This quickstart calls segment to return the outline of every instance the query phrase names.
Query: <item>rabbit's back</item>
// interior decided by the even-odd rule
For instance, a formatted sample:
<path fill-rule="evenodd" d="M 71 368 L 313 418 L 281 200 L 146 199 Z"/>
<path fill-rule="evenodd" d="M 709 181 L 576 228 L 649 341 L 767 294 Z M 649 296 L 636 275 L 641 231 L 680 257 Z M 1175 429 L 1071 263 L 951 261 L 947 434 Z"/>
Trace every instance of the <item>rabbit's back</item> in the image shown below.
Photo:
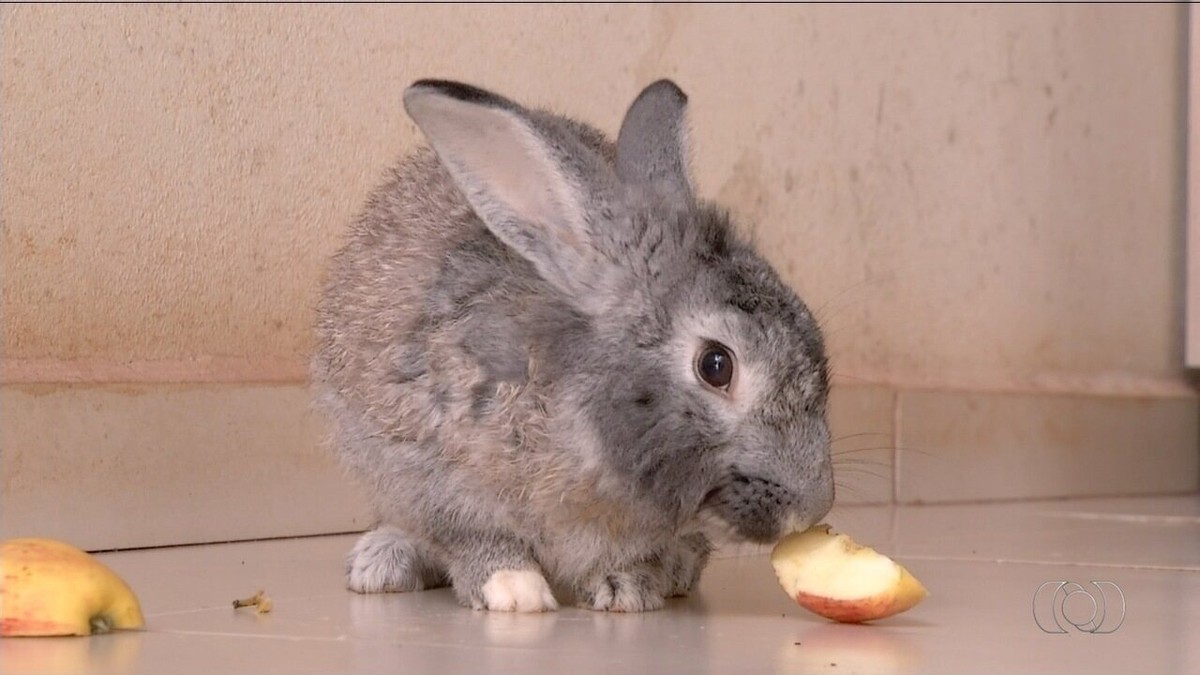
<path fill-rule="evenodd" d="M 448 329 L 460 334 L 450 339 L 488 364 L 515 364 L 521 360 L 522 343 L 530 340 L 529 326 L 563 323 L 551 290 L 526 260 L 512 252 L 487 229 L 430 148 L 421 146 L 389 172 L 388 179 L 373 191 L 341 250 L 332 259 L 317 317 L 317 351 L 311 366 L 319 404 L 335 421 L 335 433 L 348 431 L 348 426 L 372 425 L 358 434 L 420 438 L 433 433 L 421 389 L 413 384 L 437 358 L 437 341 Z M 572 137 L 611 164 L 617 153 L 612 141 L 593 126 L 539 112 L 540 122 Z M 512 354 L 486 354 L 479 351 L 508 351 Z"/>
<path fill-rule="evenodd" d="M 397 389 L 421 375 L 426 358 L 417 349 L 427 301 L 448 253 L 483 228 L 430 149 L 422 148 L 405 159 L 371 195 L 363 212 L 356 219 L 344 246 L 332 259 L 317 318 L 317 349 L 311 369 L 319 404 L 331 413 L 336 433 L 356 424 L 375 428 L 359 430 L 364 435 L 402 432 L 406 416 L 395 412 Z"/>
<path fill-rule="evenodd" d="M 493 488 L 504 491 L 520 473 L 556 472 L 564 458 L 538 458 L 536 436 L 543 434 L 546 414 L 543 387 L 529 386 L 538 352 L 569 337 L 574 315 L 525 259 L 509 250 L 478 218 L 432 150 L 423 146 L 400 163 L 373 193 L 351 229 L 344 247 L 334 256 L 318 311 L 317 351 L 311 366 L 318 405 L 332 422 L 333 446 L 348 469 L 375 485 L 377 493 L 392 493 L 427 470 L 445 477 L 451 466 L 469 470 L 467 483 L 494 483 Z M 558 125 L 611 162 L 615 151 L 611 143 L 596 129 L 567 119 L 547 116 L 544 123 Z M 526 452 L 523 466 L 497 466 L 503 459 L 495 447 L 519 447 Z M 490 443 L 494 450 L 477 452 L 474 447 Z M 398 455 L 397 442 L 410 446 Z"/>

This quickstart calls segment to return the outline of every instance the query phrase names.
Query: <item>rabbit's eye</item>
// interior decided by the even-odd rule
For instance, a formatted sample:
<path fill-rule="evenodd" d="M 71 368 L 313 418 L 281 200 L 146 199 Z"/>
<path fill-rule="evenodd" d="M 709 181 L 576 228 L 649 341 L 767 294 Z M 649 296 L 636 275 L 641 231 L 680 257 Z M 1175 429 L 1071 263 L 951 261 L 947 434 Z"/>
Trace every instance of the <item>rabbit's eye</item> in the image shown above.
<path fill-rule="evenodd" d="M 727 390 L 732 380 L 734 372 L 734 360 L 732 355 L 726 347 L 718 343 L 709 343 L 700 351 L 696 366 L 698 377 L 708 385 L 720 390 Z"/>

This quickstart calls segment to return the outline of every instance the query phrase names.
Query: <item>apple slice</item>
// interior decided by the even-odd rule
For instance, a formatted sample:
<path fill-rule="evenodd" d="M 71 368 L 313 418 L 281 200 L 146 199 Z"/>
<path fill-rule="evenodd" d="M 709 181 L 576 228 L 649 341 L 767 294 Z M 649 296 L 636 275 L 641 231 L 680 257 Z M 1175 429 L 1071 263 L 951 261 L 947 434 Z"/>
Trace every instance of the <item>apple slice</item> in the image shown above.
<path fill-rule="evenodd" d="M 857 544 L 846 535 L 833 532 L 828 525 L 818 525 L 800 533 L 794 533 L 781 540 L 772 551 L 771 561 L 781 586 L 801 606 L 819 615 L 839 622 L 856 623 L 884 618 L 910 609 L 926 597 L 926 588 L 903 567 L 871 548 Z"/>
<path fill-rule="evenodd" d="M 67 543 L 49 539 L 25 538 L 0 542 L 0 568 L 3 574 L 3 585 L 0 589 L 0 636 L 47 636 L 88 635 L 115 629 L 142 628 L 144 621 L 138 600 L 128 585 L 111 570 L 89 554 Z"/>

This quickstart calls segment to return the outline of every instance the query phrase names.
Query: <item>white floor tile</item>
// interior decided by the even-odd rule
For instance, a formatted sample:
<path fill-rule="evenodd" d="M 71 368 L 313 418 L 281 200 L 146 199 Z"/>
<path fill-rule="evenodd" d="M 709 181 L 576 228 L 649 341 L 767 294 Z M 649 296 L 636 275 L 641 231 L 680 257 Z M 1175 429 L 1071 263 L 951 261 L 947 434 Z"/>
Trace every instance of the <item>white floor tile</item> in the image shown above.
<path fill-rule="evenodd" d="M 861 541 L 892 552 L 931 589 L 931 597 L 906 614 L 863 627 L 832 624 L 794 605 L 780 590 L 764 554 L 714 559 L 694 597 L 669 602 L 665 610 L 639 615 L 602 614 L 571 608 L 547 615 L 488 614 L 458 607 L 450 591 L 362 596 L 342 590 L 342 560 L 354 537 L 342 536 L 122 552 L 102 556 L 137 589 L 147 615 L 146 631 L 85 638 L 6 639 L 0 647 L 2 673 L 255 673 L 711 673 L 1200 673 L 1200 496 L 1133 500 L 1088 500 L 963 506 L 838 508 L 829 520 Z M 1124 592 L 1125 616 L 1116 632 L 1085 635 L 1064 622 L 1067 634 L 1045 634 L 1035 619 L 1034 594 L 1047 581 L 1089 582 L 1112 581 Z M 261 588 L 275 600 L 275 611 L 265 615 L 231 608 L 231 601 Z M 1080 620 L 1082 594 L 1065 605 L 1066 618 Z M 1120 596 L 1112 596 L 1103 630 L 1115 625 Z M 1047 602 L 1036 611 L 1048 628 L 1050 606 Z"/>

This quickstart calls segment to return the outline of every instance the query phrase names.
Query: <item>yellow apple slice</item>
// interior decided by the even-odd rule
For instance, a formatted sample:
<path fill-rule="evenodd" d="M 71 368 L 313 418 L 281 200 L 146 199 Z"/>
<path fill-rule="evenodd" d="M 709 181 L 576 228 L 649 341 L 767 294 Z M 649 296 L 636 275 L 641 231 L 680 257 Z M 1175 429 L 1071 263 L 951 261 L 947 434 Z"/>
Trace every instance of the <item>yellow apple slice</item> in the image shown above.
<path fill-rule="evenodd" d="M 799 605 L 819 615 L 839 622 L 856 623 L 884 618 L 910 609 L 926 597 L 926 588 L 902 566 L 871 548 L 859 545 L 844 534 L 833 532 L 828 525 L 818 525 L 804 532 L 788 535 L 777 544 L 771 553 L 771 561 L 781 586 Z"/>
<path fill-rule="evenodd" d="M 49 539 L 25 538 L 0 542 L 0 565 L 4 582 L 0 589 L 0 636 L 47 636 L 88 635 L 115 629 L 132 629 L 144 627 L 144 621 L 138 600 L 128 585 L 117 575 L 91 555 L 67 543 Z"/>

